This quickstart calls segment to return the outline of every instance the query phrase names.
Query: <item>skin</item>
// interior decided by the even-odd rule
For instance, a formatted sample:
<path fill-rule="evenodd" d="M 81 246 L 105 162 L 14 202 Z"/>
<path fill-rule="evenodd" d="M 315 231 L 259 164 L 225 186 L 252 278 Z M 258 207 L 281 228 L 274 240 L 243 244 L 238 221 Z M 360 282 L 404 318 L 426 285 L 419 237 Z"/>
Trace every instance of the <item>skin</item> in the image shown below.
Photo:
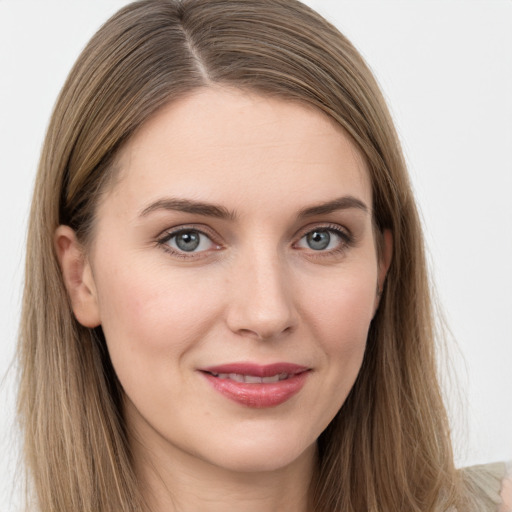
<path fill-rule="evenodd" d="M 512 512 L 512 468 L 509 468 L 508 475 L 504 479 L 502 483 L 501 494 L 502 503 L 500 506 L 499 512 Z"/>
<path fill-rule="evenodd" d="M 154 511 L 308 511 L 308 486 L 314 471 L 317 439 L 344 402 L 358 374 L 365 349 L 368 328 L 378 306 L 377 289 L 382 287 L 391 257 L 391 234 L 385 232 L 383 258 L 378 261 L 371 212 L 371 187 L 365 163 L 346 133 L 320 112 L 303 105 L 225 88 L 205 88 L 164 108 L 144 125 L 121 151 L 116 162 L 117 179 L 98 206 L 92 245 L 84 251 L 69 226 L 60 226 L 56 233 L 56 246 L 75 315 L 85 327 L 102 326 L 114 367 L 125 392 L 125 415 L 131 437 L 136 469 Z M 305 385 L 298 394 L 277 407 L 255 409 L 233 402 L 215 390 L 198 369 L 238 361 L 261 363 L 290 362 L 310 368 Z M 216 204 L 231 213 L 225 218 L 164 208 L 157 202 L 170 197 Z M 165 235 L 180 227 L 205 232 L 196 252 L 180 252 L 175 238 L 162 242 Z M 365 205 L 300 217 L 301 211 L 348 195 Z M 328 248 L 311 248 L 306 234 L 331 229 Z"/>

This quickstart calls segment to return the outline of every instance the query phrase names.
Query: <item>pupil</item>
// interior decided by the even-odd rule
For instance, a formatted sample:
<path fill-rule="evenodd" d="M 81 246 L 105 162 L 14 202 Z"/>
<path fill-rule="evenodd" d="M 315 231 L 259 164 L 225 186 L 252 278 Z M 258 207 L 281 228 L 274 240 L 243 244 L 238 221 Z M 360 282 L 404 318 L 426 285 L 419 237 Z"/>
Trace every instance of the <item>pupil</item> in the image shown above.
<path fill-rule="evenodd" d="M 195 250 L 199 246 L 200 240 L 200 235 L 196 232 L 190 231 L 189 231 L 178 234 L 176 237 L 176 244 L 180 250 L 189 252 Z"/>
<path fill-rule="evenodd" d="M 314 231 L 307 235 L 307 242 L 310 248 L 314 250 L 322 250 L 329 246 L 330 240 L 330 236 L 329 232 L 325 231 Z"/>

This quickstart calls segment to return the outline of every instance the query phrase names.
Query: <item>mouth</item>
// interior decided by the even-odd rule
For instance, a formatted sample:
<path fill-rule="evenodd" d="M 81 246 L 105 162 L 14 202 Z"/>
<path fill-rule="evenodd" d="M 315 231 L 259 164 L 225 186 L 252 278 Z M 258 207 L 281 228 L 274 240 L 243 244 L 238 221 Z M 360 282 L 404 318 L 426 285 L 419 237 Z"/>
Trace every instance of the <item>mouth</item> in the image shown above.
<path fill-rule="evenodd" d="M 215 390 L 225 397 L 244 406 L 255 408 L 261 408 L 274 407 L 288 401 L 302 389 L 311 370 L 307 367 L 290 363 L 278 363 L 264 366 L 248 363 L 234 363 L 218 366 L 205 368 L 200 371 Z"/>
<path fill-rule="evenodd" d="M 273 383 L 288 379 L 292 374 L 282 373 L 267 377 L 261 377 L 253 375 L 248 375 L 237 373 L 223 373 L 207 372 L 213 376 L 220 379 L 229 379 L 238 382 L 242 383 L 255 384 L 266 384 Z"/>

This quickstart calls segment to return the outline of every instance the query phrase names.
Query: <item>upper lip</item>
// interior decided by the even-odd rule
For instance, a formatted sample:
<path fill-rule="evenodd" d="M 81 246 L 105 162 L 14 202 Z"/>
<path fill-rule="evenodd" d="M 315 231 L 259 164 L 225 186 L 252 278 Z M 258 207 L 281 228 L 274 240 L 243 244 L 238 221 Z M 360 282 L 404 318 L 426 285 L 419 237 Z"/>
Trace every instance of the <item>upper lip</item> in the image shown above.
<path fill-rule="evenodd" d="M 266 365 L 262 365 L 254 363 L 244 362 L 236 362 L 225 364 L 200 368 L 201 371 L 213 374 L 234 374 L 247 375 L 259 377 L 270 377 L 279 374 L 284 374 L 293 375 L 302 373 L 310 369 L 308 367 L 292 363 L 284 362 L 280 362 Z"/>

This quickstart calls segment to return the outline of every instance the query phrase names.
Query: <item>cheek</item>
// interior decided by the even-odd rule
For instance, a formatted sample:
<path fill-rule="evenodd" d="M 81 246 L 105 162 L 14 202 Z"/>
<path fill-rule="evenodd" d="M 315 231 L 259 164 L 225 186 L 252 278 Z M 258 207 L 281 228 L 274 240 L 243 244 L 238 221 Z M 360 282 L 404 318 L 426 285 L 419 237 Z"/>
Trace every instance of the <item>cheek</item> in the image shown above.
<path fill-rule="evenodd" d="M 376 284 L 377 275 L 372 265 L 357 271 L 332 275 L 315 288 L 315 293 L 309 293 L 309 303 L 310 323 L 324 332 L 323 338 L 329 339 L 335 346 L 340 347 L 339 341 L 344 340 L 349 346 L 353 343 L 360 343 L 362 338 L 365 342 L 367 332 L 374 313 L 376 293 Z"/>
<path fill-rule="evenodd" d="M 319 349 L 318 372 L 318 385 L 313 387 L 308 413 L 318 419 L 310 433 L 311 437 L 318 437 L 340 410 L 355 382 L 360 370 L 365 351 L 368 331 L 373 315 L 376 275 L 372 265 L 368 265 L 359 272 L 354 272 L 350 269 L 343 270 L 335 274 L 331 272 L 330 278 L 316 279 L 313 287 L 313 280 L 309 281 L 309 294 L 302 294 L 309 299 L 303 301 L 302 317 L 309 330 L 308 334 Z"/>
<path fill-rule="evenodd" d="M 187 273 L 170 273 L 169 269 L 153 265 L 138 265 L 134 262 L 122 269 L 104 268 L 98 280 L 101 284 L 98 289 L 98 295 L 102 325 L 112 361 L 120 379 L 132 372 L 139 375 L 150 363 L 153 370 L 168 373 L 169 368 L 186 355 L 208 330 L 218 315 L 217 308 L 216 292 L 208 282 Z"/>
<path fill-rule="evenodd" d="M 309 304 L 307 308 L 307 321 L 313 330 L 312 334 L 321 346 L 325 358 L 324 363 L 330 370 L 330 377 L 337 385 L 343 397 L 347 394 L 356 378 L 360 368 L 364 354 L 369 327 L 374 313 L 376 290 L 376 272 L 372 270 L 374 266 L 367 266 L 364 271 L 347 274 L 332 276 L 316 294 L 310 294 Z"/>

